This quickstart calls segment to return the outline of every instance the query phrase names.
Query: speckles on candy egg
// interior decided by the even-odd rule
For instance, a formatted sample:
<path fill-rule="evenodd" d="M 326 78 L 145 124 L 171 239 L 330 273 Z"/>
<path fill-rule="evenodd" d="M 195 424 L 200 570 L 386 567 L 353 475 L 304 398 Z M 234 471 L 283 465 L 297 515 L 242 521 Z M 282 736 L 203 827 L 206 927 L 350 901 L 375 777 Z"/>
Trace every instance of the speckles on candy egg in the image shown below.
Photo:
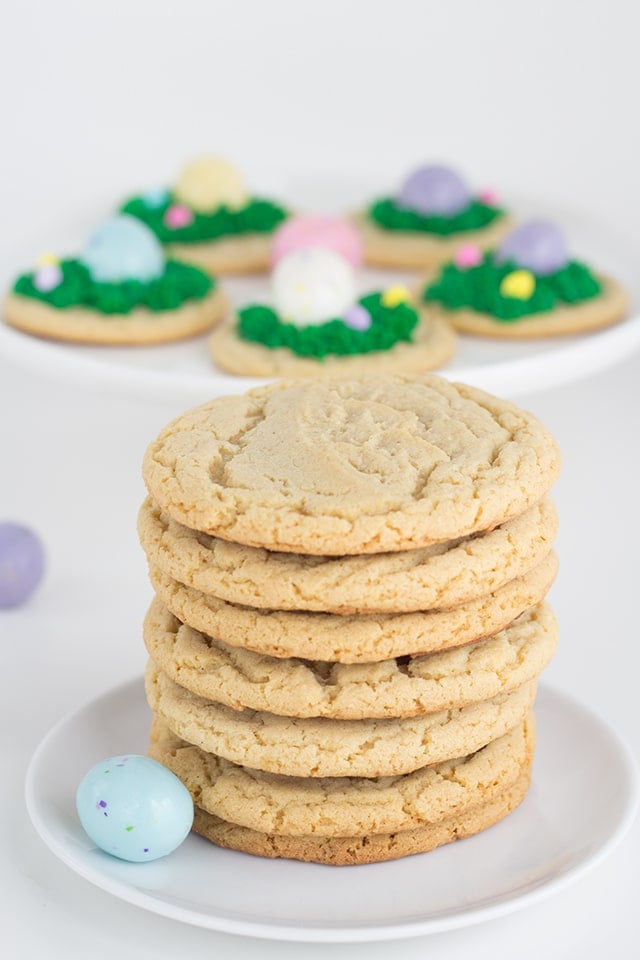
<path fill-rule="evenodd" d="M 275 308 L 284 320 L 301 327 L 324 322 L 330 319 L 342 317 L 355 300 L 355 278 L 353 270 L 343 258 L 331 250 L 316 248 L 295 250 L 280 261 L 272 273 L 272 288 Z"/>
<path fill-rule="evenodd" d="M 81 824 L 90 838 L 99 848 L 116 857 L 133 862 L 152 860 L 168 855 L 182 843 L 190 831 L 193 820 L 193 802 L 190 794 L 178 778 L 162 765 L 142 755 L 122 755 L 104 760 L 90 769 L 79 785 L 76 796 L 76 807 Z"/>

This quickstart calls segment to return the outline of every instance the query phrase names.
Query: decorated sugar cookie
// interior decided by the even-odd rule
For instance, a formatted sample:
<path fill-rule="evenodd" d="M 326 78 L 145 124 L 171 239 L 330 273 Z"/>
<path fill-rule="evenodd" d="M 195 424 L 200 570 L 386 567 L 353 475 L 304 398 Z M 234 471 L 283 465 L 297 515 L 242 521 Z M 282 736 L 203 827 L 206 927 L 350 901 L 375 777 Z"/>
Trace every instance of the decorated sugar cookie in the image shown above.
<path fill-rule="evenodd" d="M 418 168 L 407 177 L 394 195 L 378 199 L 355 218 L 363 237 L 366 262 L 372 265 L 411 269 L 426 268 L 448 261 L 462 244 L 472 244 L 483 249 L 496 245 L 509 227 L 508 216 L 499 204 L 493 191 L 486 190 L 475 193 L 455 170 L 443 165 L 432 164 Z"/>
<path fill-rule="evenodd" d="M 276 202 L 251 196 L 241 176 L 236 169 L 225 161 L 216 157 L 204 157 L 193 161 L 184 168 L 172 188 L 154 190 L 128 200 L 121 209 L 145 223 L 173 258 L 193 264 L 214 274 L 230 274 L 268 270 L 271 239 L 274 230 L 287 218 L 287 211 Z"/>
<path fill-rule="evenodd" d="M 447 318 L 456 329 L 473 334 L 506 338 L 542 337 L 582 332 L 610 325 L 623 317 L 627 307 L 627 295 L 615 280 L 594 272 L 585 264 L 571 259 L 563 232 L 553 223 L 545 221 L 530 221 L 512 231 L 493 252 L 483 252 L 470 244 L 460 248 L 452 261 L 444 266 L 438 276 L 423 285 L 419 295 L 426 316 Z"/>
<path fill-rule="evenodd" d="M 278 261 L 271 278 L 272 304 L 255 303 L 245 307 L 212 334 L 211 353 L 217 365 L 231 373 L 253 376 L 319 376 L 341 372 L 421 371 L 441 366 L 451 357 L 455 346 L 455 335 L 449 324 L 441 318 L 421 318 L 405 288 L 397 286 L 362 296 L 357 295 L 356 275 L 351 265 L 334 250 L 320 247 L 300 247 Z"/>
<path fill-rule="evenodd" d="M 64 259 L 48 254 L 41 258 L 33 271 L 19 276 L 5 301 L 4 316 L 7 323 L 28 333 L 55 339 L 87 343 L 112 344 L 139 344 L 165 342 L 190 336 L 209 329 L 220 320 L 227 308 L 227 301 L 214 278 L 197 268 L 165 257 L 163 248 L 152 232 L 140 221 L 128 215 L 118 215 L 99 226 L 91 236 L 79 257 Z"/>

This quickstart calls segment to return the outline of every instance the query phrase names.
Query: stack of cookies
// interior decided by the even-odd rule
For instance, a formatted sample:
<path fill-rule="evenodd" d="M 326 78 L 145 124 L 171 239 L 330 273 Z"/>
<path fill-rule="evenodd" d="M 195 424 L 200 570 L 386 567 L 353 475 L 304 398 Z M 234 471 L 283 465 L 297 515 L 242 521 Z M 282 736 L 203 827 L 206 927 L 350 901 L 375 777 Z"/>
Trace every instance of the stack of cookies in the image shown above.
<path fill-rule="evenodd" d="M 532 710 L 537 678 L 554 652 L 558 633 L 554 617 L 544 598 L 557 570 L 552 545 L 558 521 L 548 492 L 560 469 L 555 441 L 534 417 L 510 403 L 428 374 L 355 380 L 279 382 L 238 397 L 219 398 L 174 420 L 148 448 L 143 469 L 149 495 L 140 512 L 139 530 L 156 596 L 145 621 L 145 640 L 150 656 L 145 688 L 153 714 L 150 755 L 170 768 L 186 785 L 196 802 L 195 830 L 217 844 L 255 854 L 337 864 L 374 862 L 424 851 L 492 826 L 520 804 L 529 786 L 535 735 Z"/>

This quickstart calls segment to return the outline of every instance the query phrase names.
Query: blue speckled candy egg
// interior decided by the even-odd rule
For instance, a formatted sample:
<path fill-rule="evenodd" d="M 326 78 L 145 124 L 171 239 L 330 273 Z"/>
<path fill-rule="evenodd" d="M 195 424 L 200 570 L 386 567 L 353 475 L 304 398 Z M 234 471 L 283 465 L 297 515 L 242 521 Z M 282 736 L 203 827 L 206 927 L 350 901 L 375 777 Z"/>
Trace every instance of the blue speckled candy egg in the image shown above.
<path fill-rule="evenodd" d="M 453 217 L 468 206 L 471 200 L 470 192 L 466 184 L 457 172 L 447 166 L 434 164 L 421 167 L 410 174 L 403 183 L 397 198 L 397 205 L 427 216 L 436 216 Z"/>
<path fill-rule="evenodd" d="M 88 268 L 93 279 L 99 282 L 110 282 L 115 283 L 127 280 L 135 280 L 147 282 L 159 277 L 164 273 L 165 259 L 162 247 L 153 233 L 140 220 L 125 214 L 121 214 L 110 219 L 99 226 L 90 237 L 81 256 L 81 260 Z"/>
<path fill-rule="evenodd" d="M 187 789 L 176 776 L 158 762 L 141 755 L 124 755 L 110 758 L 92 767 L 80 783 L 76 795 L 76 807 L 81 824 L 93 842 L 104 851 L 123 860 L 139 862 L 157 859 L 171 853 L 184 841 L 192 826 L 194 812 L 192 799 Z"/>
<path fill-rule="evenodd" d="M 507 235 L 494 255 L 495 262 L 499 264 L 511 260 L 520 267 L 527 269 L 540 276 L 554 273 L 566 266 L 569 260 L 569 254 L 565 238 L 562 232 L 552 221 L 528 221 Z"/>

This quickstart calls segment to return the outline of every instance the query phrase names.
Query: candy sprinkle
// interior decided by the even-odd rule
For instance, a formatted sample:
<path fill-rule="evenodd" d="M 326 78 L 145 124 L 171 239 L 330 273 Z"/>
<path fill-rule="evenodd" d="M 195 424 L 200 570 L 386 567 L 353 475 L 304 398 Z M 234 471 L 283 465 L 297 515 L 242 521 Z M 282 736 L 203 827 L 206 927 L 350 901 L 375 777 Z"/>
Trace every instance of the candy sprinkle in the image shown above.
<path fill-rule="evenodd" d="M 455 253 L 454 261 L 457 266 L 463 269 L 467 269 L 479 265 L 483 259 L 481 250 L 475 244 L 462 244 Z"/>
<path fill-rule="evenodd" d="M 192 211 L 184 205 L 174 204 L 168 208 L 164 216 L 164 221 L 167 226 L 173 229 L 178 229 L 190 225 L 193 221 L 194 217 Z"/>
<path fill-rule="evenodd" d="M 535 290 L 536 284 L 535 278 L 531 272 L 526 270 L 516 270 L 506 275 L 503 279 L 500 285 L 500 293 L 505 297 L 509 297 L 522 300 L 528 300 L 533 294 Z"/>
<path fill-rule="evenodd" d="M 409 301 L 411 297 L 409 290 L 405 286 L 397 285 L 388 288 L 382 295 L 381 301 L 384 306 L 390 307 L 394 307 Z"/>

